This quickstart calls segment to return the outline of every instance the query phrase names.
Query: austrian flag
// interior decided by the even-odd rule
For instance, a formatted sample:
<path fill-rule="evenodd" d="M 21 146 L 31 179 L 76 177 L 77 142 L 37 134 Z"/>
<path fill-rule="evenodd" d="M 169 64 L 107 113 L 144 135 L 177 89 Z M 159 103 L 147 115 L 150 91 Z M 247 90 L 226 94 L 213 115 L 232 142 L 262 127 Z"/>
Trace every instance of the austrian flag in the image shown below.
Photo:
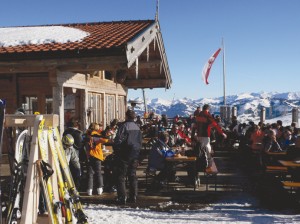
<path fill-rule="evenodd" d="M 208 79 L 210 71 L 211 68 L 213 63 L 220 52 L 221 50 L 221 48 L 219 48 L 209 59 L 207 63 L 205 65 L 202 71 L 202 78 L 206 85 L 209 84 L 208 81 Z"/>

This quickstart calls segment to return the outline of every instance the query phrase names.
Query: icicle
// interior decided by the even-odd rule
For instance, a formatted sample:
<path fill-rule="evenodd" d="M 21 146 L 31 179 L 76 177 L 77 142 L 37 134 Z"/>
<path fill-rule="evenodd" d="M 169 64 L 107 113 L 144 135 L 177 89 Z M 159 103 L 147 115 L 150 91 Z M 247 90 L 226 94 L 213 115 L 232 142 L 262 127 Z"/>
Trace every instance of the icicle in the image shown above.
<path fill-rule="evenodd" d="M 149 62 L 149 44 L 147 47 L 147 62 Z"/>
<path fill-rule="evenodd" d="M 136 79 L 138 79 L 138 58 L 136 58 Z"/>

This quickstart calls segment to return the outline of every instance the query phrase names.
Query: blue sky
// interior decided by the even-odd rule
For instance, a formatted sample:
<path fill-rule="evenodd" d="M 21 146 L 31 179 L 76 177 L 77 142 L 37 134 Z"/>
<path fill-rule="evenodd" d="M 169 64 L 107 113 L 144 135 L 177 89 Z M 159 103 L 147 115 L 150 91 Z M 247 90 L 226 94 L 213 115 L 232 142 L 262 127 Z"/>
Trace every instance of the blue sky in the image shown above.
<path fill-rule="evenodd" d="M 223 96 L 222 53 L 218 56 L 211 70 L 209 78 L 210 85 L 205 85 L 201 78 L 202 68 L 208 59 L 221 45 L 222 37 L 225 41 L 226 81 L 226 95 L 237 94 L 247 92 L 278 92 L 299 91 L 300 79 L 300 19 L 299 12 L 300 0 L 179 0 L 160 0 L 159 11 L 159 19 L 173 83 L 170 90 L 161 89 L 145 90 L 147 98 L 153 98 L 176 99 L 186 97 L 194 99 Z M 10 0 L 1 3 L 0 14 L 0 27 L 54 24 L 126 20 L 155 19 L 156 0 L 88 0 L 84 1 L 58 0 L 45 1 L 35 0 Z M 142 90 L 129 91 L 129 98 L 142 97 Z"/>

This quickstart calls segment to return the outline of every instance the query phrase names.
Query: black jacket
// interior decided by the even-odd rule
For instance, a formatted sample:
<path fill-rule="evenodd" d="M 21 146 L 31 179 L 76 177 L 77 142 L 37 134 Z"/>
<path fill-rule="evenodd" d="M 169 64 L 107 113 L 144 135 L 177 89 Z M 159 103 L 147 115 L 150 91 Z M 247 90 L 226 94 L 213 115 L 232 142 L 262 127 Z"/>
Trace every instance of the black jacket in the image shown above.
<path fill-rule="evenodd" d="M 120 157 L 121 159 L 126 160 L 138 159 L 141 147 L 142 147 L 142 134 L 140 129 L 137 124 L 133 121 L 125 121 L 125 122 L 121 124 L 117 131 L 116 136 L 114 140 L 113 149 L 116 155 Z"/>

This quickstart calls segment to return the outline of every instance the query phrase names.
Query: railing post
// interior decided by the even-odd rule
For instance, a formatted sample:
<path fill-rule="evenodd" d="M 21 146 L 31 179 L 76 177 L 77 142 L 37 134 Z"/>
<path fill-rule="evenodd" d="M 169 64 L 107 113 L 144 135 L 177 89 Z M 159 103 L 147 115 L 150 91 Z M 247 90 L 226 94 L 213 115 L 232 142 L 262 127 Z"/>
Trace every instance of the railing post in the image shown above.
<path fill-rule="evenodd" d="M 295 122 L 297 125 L 298 127 L 299 113 L 299 109 L 296 107 L 295 106 L 292 110 L 292 122 Z"/>
<path fill-rule="evenodd" d="M 237 107 L 233 106 L 232 109 L 232 117 L 236 116 L 237 118 Z"/>
<path fill-rule="evenodd" d="M 266 108 L 264 107 L 261 108 L 260 121 L 262 123 L 264 123 L 266 118 Z"/>

